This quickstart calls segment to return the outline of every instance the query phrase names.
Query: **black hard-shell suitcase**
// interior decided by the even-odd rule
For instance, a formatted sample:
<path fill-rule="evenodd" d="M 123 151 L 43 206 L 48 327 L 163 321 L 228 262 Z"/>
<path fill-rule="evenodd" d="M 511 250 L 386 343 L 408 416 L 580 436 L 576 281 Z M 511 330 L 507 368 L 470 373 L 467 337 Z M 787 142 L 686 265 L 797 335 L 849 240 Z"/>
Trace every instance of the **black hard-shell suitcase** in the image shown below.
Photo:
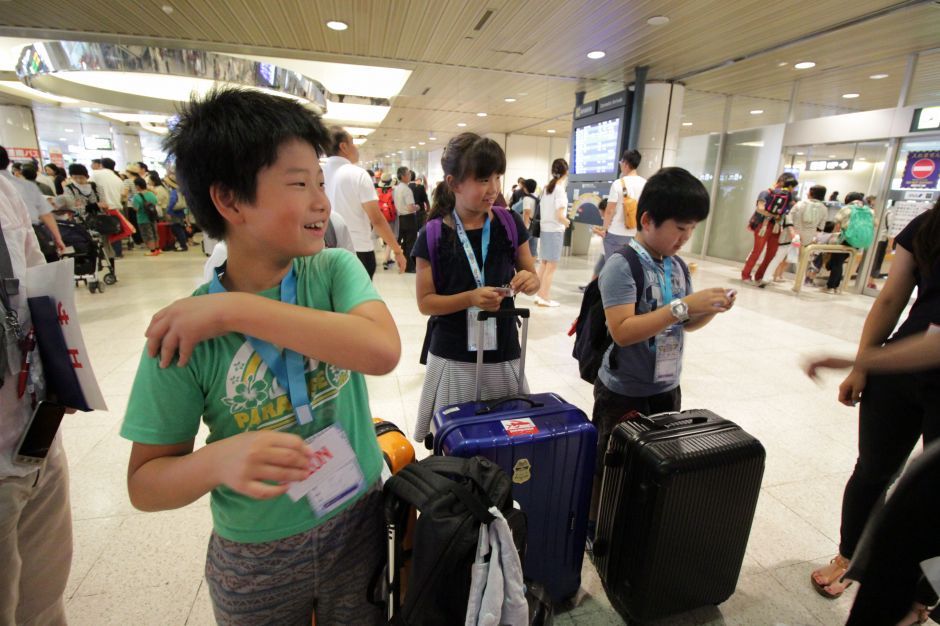
<path fill-rule="evenodd" d="M 594 549 L 594 561 L 611 603 L 626 620 L 646 621 L 724 601 L 733 594 L 739 575 L 757 503 L 764 467 L 765 451 L 761 443 L 734 424 L 705 409 L 648 416 L 632 414 L 614 428 L 606 455 Z"/>

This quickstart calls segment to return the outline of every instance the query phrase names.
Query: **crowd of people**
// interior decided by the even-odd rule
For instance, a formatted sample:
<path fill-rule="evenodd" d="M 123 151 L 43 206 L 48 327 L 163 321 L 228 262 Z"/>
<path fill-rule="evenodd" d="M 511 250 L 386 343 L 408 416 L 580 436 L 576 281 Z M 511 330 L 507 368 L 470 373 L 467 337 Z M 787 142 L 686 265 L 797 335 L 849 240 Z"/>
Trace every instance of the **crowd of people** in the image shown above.
<path fill-rule="evenodd" d="M 374 236 L 382 240 L 399 271 L 415 273 L 417 306 L 429 318 L 423 357 L 427 367 L 413 436 L 422 442 L 435 409 L 472 400 L 476 351 L 485 353 L 480 381 L 483 400 L 528 392 L 513 318 L 489 319 L 477 333 L 476 312 L 512 309 L 516 295 L 533 296 L 537 305 L 552 307 L 551 282 L 570 220 L 565 189 L 569 164 L 557 158 L 541 194 L 534 179 L 520 179 L 508 203 L 501 194 L 506 157 L 499 143 L 469 132 L 450 139 L 440 161 L 444 176 L 430 195 L 409 167 L 375 175 L 358 166 L 358 148 L 344 128 L 329 128 L 297 102 L 252 91 L 221 89 L 185 106 L 164 144 L 175 161 L 175 173 L 164 178 L 133 163 L 120 176 L 111 162 L 51 169 L 49 182 L 25 176 L 22 186 L 0 177 L 0 214 L 14 280 L 42 261 L 31 232 L 54 207 L 82 216 L 96 210 L 119 210 L 156 257 L 154 224 L 169 219 L 184 250 L 190 213 L 207 236 L 225 243 L 207 265 L 206 282 L 190 297 L 172 303 L 154 315 L 120 432 L 131 444 L 127 483 L 131 503 L 145 512 L 183 507 L 210 493 L 213 522 L 205 573 L 216 618 L 222 623 L 303 622 L 380 624 L 384 615 L 365 593 L 386 552 L 379 476 L 383 460 L 374 433 L 364 375 L 386 375 L 400 360 L 401 344 L 395 321 L 371 282 L 377 266 Z M 709 213 L 709 192 L 686 170 L 668 166 L 646 180 L 636 174 L 642 155 L 625 150 L 597 234 L 604 236 L 604 252 L 595 272 L 610 339 L 594 384 L 593 422 L 598 431 L 598 462 L 590 519 L 595 519 L 602 461 L 611 430 L 626 412 L 680 411 L 684 332 L 698 330 L 735 306 L 736 290 L 726 287 L 693 290 L 691 272 L 678 253 Z M 874 374 L 882 344 L 921 335 L 940 318 L 940 210 L 936 207 L 903 230 L 889 280 L 869 314 L 855 364 L 827 358 L 815 367 L 853 366 L 839 393 L 843 403 L 861 402 L 859 460 L 844 496 L 841 554 L 811 575 L 813 584 L 826 597 L 839 597 L 866 522 L 920 435 L 928 444 L 940 434 L 934 369 L 915 374 Z M 33 407 L 29 394 L 17 394 L 16 377 L 4 370 L 0 509 L 15 511 L 13 527 L 0 540 L 4 562 L 14 564 L 0 590 L 1 622 L 63 621 L 68 559 L 13 558 L 42 539 L 61 554 L 71 542 L 65 457 L 60 442 L 40 472 L 11 463 L 11 451 Z M 751 225 L 756 245 L 741 277 L 760 282 L 770 266 L 784 230 L 815 238 L 820 229 L 822 188 L 813 187 L 804 203 L 793 202 L 794 178 L 784 175 L 760 197 Z M 836 228 L 857 231 L 856 216 L 866 213 L 863 199 L 848 194 Z M 28 329 L 29 310 L 4 275 L 4 306 Z M 315 470 L 331 475 L 331 494 L 295 490 Z M 39 182 L 56 192 L 48 212 L 20 188 Z M 937 599 L 906 589 L 915 618 Z M 918 298 L 898 333 L 888 339 L 916 285 Z M 209 427 L 208 444 L 196 450 L 195 437 L 201 421 Z M 921 358 L 926 348 L 899 344 Z"/>
<path fill-rule="evenodd" d="M 127 226 L 119 232 L 101 234 L 103 249 L 109 259 L 122 258 L 125 247 L 131 249 L 137 244 L 147 248 L 146 256 L 157 256 L 165 250 L 188 250 L 193 232 L 193 221 L 188 212 L 186 201 L 173 174 L 169 173 L 165 178 L 142 162 L 128 164 L 123 171 L 117 171 L 115 161 L 109 158 L 92 159 L 89 169 L 85 164 L 74 162 L 65 167 L 50 162 L 44 165 L 41 174 L 37 161 L 11 163 L 6 151 L 0 146 L 0 174 L 12 182 L 30 211 L 30 218 L 39 241 L 52 240 L 59 255 L 68 248 L 61 235 L 57 221 L 85 224 L 90 216 L 104 215 L 119 216 Z M 158 224 L 166 223 L 172 236 L 169 244 L 159 245 Z M 46 251 L 46 258 L 51 261 L 56 257 Z"/>

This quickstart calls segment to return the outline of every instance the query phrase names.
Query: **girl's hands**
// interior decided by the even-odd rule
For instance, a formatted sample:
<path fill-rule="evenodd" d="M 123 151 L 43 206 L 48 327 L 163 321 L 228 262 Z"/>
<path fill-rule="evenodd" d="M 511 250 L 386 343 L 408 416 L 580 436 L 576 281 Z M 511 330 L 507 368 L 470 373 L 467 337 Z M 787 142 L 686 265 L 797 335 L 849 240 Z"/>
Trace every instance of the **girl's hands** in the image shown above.
<path fill-rule="evenodd" d="M 481 287 L 470 292 L 471 305 L 487 311 L 497 311 L 500 307 L 503 296 L 493 287 Z"/>
<path fill-rule="evenodd" d="M 540 284 L 538 277 L 533 273 L 526 270 L 519 270 L 511 280 L 510 285 L 514 292 L 529 295 L 536 293 L 539 288 Z"/>

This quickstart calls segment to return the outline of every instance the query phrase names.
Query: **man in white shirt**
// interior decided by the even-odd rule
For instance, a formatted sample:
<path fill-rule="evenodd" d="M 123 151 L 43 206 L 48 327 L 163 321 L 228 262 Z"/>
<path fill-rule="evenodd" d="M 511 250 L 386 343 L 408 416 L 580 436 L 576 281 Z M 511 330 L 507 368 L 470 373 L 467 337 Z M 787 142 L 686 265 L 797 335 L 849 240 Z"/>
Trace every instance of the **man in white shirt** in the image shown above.
<path fill-rule="evenodd" d="M 13 331 L 0 324 L 9 336 L 10 342 L 0 335 L 0 346 L 5 347 L 13 368 L 0 366 L 0 503 L 0 624 L 66 624 L 64 593 L 70 569 L 72 553 L 71 513 L 69 503 L 67 462 L 60 435 L 56 437 L 44 463 L 40 465 L 22 465 L 14 462 L 15 453 L 33 410 L 30 392 L 19 396 L 17 372 L 22 358 L 19 344 L 12 336 Z M 21 327 L 28 330 L 31 326 L 25 280 L 27 267 L 43 264 L 45 261 L 32 228 L 26 207 L 10 181 L 0 176 L 0 236 L 2 245 L 0 265 L 0 289 L 4 289 Z"/>
<path fill-rule="evenodd" d="M 397 176 L 399 181 L 393 191 L 394 200 L 399 219 L 399 231 L 398 242 L 401 246 L 407 258 L 406 273 L 416 273 L 416 263 L 411 253 L 416 241 L 418 231 L 420 227 L 418 220 L 418 212 L 419 207 L 416 203 L 413 191 L 410 187 L 411 175 L 410 169 L 406 166 L 398 167 Z"/>
<path fill-rule="evenodd" d="M 36 184 L 22 178 L 14 177 L 8 170 L 10 163 L 7 151 L 0 145 L 0 176 L 6 179 L 16 191 L 26 206 L 31 224 L 43 224 L 49 232 L 59 253 L 65 250 L 65 245 L 63 241 L 52 211 L 53 207 L 42 194 Z"/>
<path fill-rule="evenodd" d="M 120 210 L 122 203 L 122 193 L 124 188 L 124 184 L 120 177 L 114 172 L 115 161 L 104 157 L 101 161 L 102 167 L 96 169 L 93 161 L 93 169 L 90 175 L 90 179 L 96 184 L 104 201 L 109 209 Z"/>
<path fill-rule="evenodd" d="M 351 136 L 341 127 L 335 126 L 330 128 L 331 138 L 329 156 L 323 164 L 326 193 L 333 210 L 344 219 L 352 237 L 356 253 L 371 278 L 376 270 L 376 263 L 372 233 L 373 229 L 394 252 L 400 273 L 404 271 L 406 262 L 404 252 L 399 246 L 391 229 L 378 208 L 378 197 L 372 180 L 364 169 L 354 164 L 359 161 L 359 152 Z"/>
<path fill-rule="evenodd" d="M 631 198 L 634 202 L 638 200 L 647 180 L 635 173 L 641 162 L 642 156 L 638 151 L 628 149 L 623 152 L 620 161 L 621 178 L 613 182 L 610 189 L 607 207 L 605 211 L 603 227 L 594 231 L 604 237 L 603 247 L 605 259 L 623 247 L 629 244 L 631 239 L 635 237 L 637 232 L 634 219 L 632 228 L 627 228 L 624 217 L 624 196 Z"/>

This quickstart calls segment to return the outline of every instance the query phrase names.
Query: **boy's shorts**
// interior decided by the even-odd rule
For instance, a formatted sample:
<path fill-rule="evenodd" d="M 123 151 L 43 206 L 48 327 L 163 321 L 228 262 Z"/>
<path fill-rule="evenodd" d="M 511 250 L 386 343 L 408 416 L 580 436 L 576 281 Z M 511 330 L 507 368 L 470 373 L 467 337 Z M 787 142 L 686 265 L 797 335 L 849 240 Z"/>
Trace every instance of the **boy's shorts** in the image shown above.
<path fill-rule="evenodd" d="M 156 225 L 151 222 L 147 223 L 139 223 L 138 226 L 139 233 L 143 241 L 147 243 L 157 242 L 156 229 Z"/>
<path fill-rule="evenodd" d="M 209 543 L 205 571 L 216 620 L 220 624 L 262 624 L 309 625 L 315 611 L 318 624 L 346 624 L 379 625 L 385 623 L 382 609 L 368 601 L 369 586 L 386 553 L 386 539 L 381 485 L 377 482 L 356 504 L 326 523 L 307 531 L 275 541 L 260 543 L 239 543 L 225 539 L 213 532 Z"/>

